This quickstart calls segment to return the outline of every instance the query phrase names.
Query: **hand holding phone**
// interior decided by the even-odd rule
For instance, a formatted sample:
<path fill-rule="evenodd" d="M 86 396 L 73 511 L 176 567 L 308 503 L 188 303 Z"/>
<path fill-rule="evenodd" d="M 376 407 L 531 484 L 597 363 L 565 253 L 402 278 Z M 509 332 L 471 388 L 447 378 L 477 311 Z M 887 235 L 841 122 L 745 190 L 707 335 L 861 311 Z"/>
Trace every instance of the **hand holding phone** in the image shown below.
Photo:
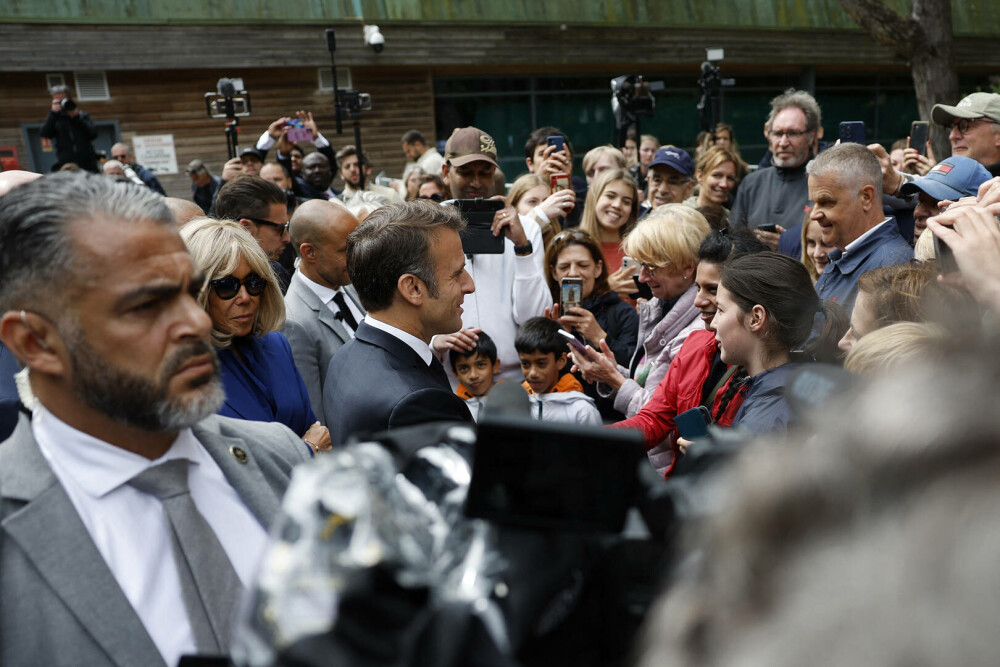
<path fill-rule="evenodd" d="M 911 125 L 909 144 L 909 148 L 916 150 L 919 155 L 926 156 L 929 133 L 929 122 L 925 121 L 913 121 Z"/>
<path fill-rule="evenodd" d="M 582 301 L 583 279 L 579 278 L 564 277 L 560 281 L 560 312 L 564 314 L 568 313 L 569 309 L 580 306 Z"/>
<path fill-rule="evenodd" d="M 558 332 L 566 341 L 571 348 L 575 351 L 585 355 L 586 353 L 586 347 L 571 333 L 565 330 L 561 329 Z"/>
<path fill-rule="evenodd" d="M 866 145 L 865 128 L 865 123 L 862 121 L 846 121 L 839 124 L 839 135 L 841 143 L 857 143 L 862 145 Z"/>
<path fill-rule="evenodd" d="M 705 406 L 698 406 L 682 413 L 676 416 L 674 420 L 676 426 L 681 437 L 687 440 L 694 440 L 709 436 L 707 428 L 712 422 L 711 414 Z"/>

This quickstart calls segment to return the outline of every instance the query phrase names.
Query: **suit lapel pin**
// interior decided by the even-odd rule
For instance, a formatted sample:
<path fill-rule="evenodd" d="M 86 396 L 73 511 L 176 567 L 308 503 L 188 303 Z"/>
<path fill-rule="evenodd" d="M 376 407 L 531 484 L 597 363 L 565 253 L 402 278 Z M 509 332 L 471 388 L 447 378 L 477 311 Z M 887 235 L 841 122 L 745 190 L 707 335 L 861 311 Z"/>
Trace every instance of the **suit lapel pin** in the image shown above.
<path fill-rule="evenodd" d="M 246 452 L 242 448 L 234 446 L 231 446 L 229 449 L 230 454 L 241 464 L 246 464 L 248 459 Z"/>

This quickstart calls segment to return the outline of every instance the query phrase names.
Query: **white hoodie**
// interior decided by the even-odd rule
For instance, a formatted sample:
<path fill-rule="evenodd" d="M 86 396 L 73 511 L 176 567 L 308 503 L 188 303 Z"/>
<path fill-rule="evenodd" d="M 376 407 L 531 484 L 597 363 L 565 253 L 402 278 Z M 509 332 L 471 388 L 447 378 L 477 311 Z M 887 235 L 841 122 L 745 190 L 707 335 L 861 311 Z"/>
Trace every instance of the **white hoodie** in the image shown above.
<path fill-rule="evenodd" d="M 585 424 L 601 426 L 603 422 L 600 414 L 592 398 L 579 391 L 565 391 L 543 394 L 529 394 L 532 418 L 542 421 Z"/>

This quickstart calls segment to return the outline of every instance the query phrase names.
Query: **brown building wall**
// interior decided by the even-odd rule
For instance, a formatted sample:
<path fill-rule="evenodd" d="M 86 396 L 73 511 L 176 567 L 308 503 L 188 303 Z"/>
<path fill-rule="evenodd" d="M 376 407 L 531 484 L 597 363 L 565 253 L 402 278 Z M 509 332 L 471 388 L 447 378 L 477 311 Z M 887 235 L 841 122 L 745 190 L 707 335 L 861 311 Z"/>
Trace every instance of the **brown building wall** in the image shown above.
<path fill-rule="evenodd" d="M 213 173 L 220 174 L 227 155 L 223 120 L 206 116 L 203 94 L 214 89 L 218 77 L 228 75 L 224 70 L 170 70 L 155 72 L 107 71 L 110 101 L 79 103 L 96 120 L 119 120 L 122 138 L 128 142 L 136 135 L 173 134 L 180 174 L 158 177 L 169 195 L 189 198 L 191 185 L 183 169 L 191 159 L 203 159 Z M 376 106 L 362 116 L 362 146 L 373 162 L 374 175 L 383 170 L 398 178 L 405 162 L 399 141 L 403 133 L 416 127 L 431 139 L 434 132 L 433 88 L 428 68 L 351 68 L 354 87 L 371 94 Z M 343 136 L 336 136 L 332 92 L 318 90 L 317 67 L 257 68 L 229 73 L 242 75 L 252 98 L 253 114 L 241 120 L 240 147 L 251 147 L 272 120 L 304 108 L 312 111 L 321 131 L 336 148 L 354 143 L 351 121 L 345 123 Z M 15 145 L 23 168 L 30 168 L 21 123 L 42 123 L 48 111 L 49 101 L 43 73 L 5 73 L 0 79 L 0 95 L 4 109 L 0 129 L 0 145 Z M 67 83 L 72 83 L 71 72 L 65 71 Z"/>

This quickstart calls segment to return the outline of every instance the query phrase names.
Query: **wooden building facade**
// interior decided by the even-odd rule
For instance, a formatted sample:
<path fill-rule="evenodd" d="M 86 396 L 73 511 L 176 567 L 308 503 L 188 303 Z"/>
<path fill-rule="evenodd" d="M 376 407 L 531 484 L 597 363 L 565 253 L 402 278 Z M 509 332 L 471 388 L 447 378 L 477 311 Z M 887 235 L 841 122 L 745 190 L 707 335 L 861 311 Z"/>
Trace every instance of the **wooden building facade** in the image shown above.
<path fill-rule="evenodd" d="M 121 138 L 171 133 L 180 173 L 160 176 L 169 193 L 187 197 L 190 185 L 182 169 L 190 159 L 201 158 L 218 174 L 227 154 L 222 121 L 207 118 L 203 98 L 221 76 L 242 77 L 253 99 L 253 115 L 242 120 L 241 146 L 251 145 L 273 119 L 302 108 L 312 110 L 324 134 L 338 147 L 353 142 L 349 124 L 341 138 L 334 135 L 332 91 L 321 86 L 321 72 L 331 67 L 323 30 L 336 29 L 338 68 L 348 68 L 354 89 L 371 94 L 375 106 L 361 120 L 364 146 L 378 171 L 399 176 L 404 160 L 398 140 L 413 127 L 441 141 L 455 125 L 476 124 L 495 135 L 508 175 L 516 175 L 523 164 L 523 140 L 532 127 L 543 124 L 559 125 L 573 137 L 579 151 L 610 139 L 610 77 L 635 73 L 666 82 L 654 117 L 644 126 L 666 141 L 689 146 L 697 130 L 697 76 L 707 46 L 724 48 L 723 75 L 736 78 L 736 86 L 723 92 L 723 120 L 733 123 L 748 159 L 763 145 L 761 130 L 768 99 L 790 85 L 813 89 L 822 106 L 828 134 L 840 120 L 867 120 L 873 140 L 890 141 L 917 116 L 907 65 L 852 25 L 835 0 L 754 0 L 742 3 L 707 0 L 697 3 L 632 0 L 615 3 L 439 1 L 423 0 L 343 0 L 325 3 L 296 0 L 238 3 L 195 3 L 184 0 L 32 0 L 0 0 L 0 146 L 14 146 L 23 166 L 31 169 L 27 127 L 43 121 L 48 108 L 48 75 L 61 75 L 72 88 L 82 75 L 104 74 L 108 94 L 105 100 L 79 102 L 96 120 L 114 121 Z M 986 0 L 955 2 L 955 54 L 964 92 L 989 84 L 989 75 L 1000 71 L 1000 17 Z M 381 26 L 386 49 L 377 54 L 363 43 L 361 20 Z"/>

